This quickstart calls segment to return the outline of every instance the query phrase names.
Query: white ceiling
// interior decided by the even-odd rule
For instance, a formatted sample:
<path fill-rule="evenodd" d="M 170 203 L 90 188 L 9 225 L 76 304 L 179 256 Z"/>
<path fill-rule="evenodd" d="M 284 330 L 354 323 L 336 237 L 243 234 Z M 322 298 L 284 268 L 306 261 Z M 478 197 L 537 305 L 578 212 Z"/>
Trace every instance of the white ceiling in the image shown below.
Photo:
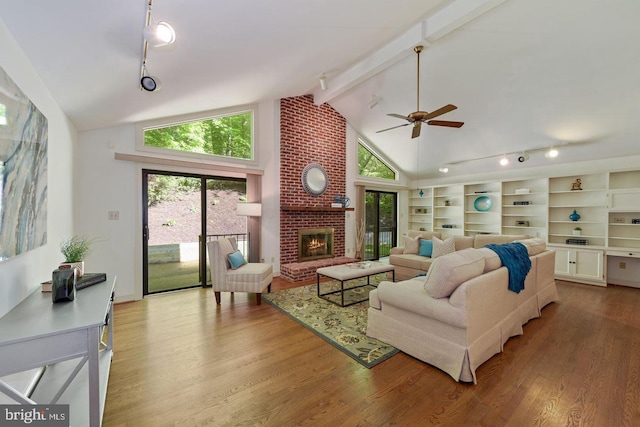
<path fill-rule="evenodd" d="M 387 155 L 396 166 L 416 178 L 436 177 L 439 165 L 452 162 L 450 175 L 495 170 L 496 159 L 457 163 L 466 160 L 567 143 L 556 162 L 588 160 L 640 154 L 640 91 L 637 84 L 640 74 L 640 50 L 634 45 L 640 38 L 640 3 L 636 0 L 435 0 L 303 0 L 238 1 L 153 0 L 153 19 L 169 21 L 177 31 L 177 43 L 169 48 L 149 50 L 148 71 L 162 81 L 162 91 L 149 93 L 138 90 L 146 0 L 117 0 L 97 2 L 83 0 L 31 1 L 0 0 L 0 17 L 28 57 L 59 104 L 80 131 L 279 98 L 314 93 L 318 102 L 329 102 L 372 145 Z M 416 57 L 411 48 L 420 43 L 427 47 L 421 56 L 420 110 L 432 111 L 450 102 L 459 108 L 440 119 L 465 121 L 461 129 L 424 126 L 421 137 L 411 141 L 411 125 L 379 134 L 375 131 L 403 123 L 400 119 L 389 117 L 385 113 L 408 114 L 416 110 Z M 549 162 L 541 151 L 532 153 L 527 163 L 513 162 L 510 168 L 537 166 Z M 317 80 L 326 72 L 329 89 L 320 91 Z M 368 108 L 373 94 L 381 101 L 373 108 Z"/>

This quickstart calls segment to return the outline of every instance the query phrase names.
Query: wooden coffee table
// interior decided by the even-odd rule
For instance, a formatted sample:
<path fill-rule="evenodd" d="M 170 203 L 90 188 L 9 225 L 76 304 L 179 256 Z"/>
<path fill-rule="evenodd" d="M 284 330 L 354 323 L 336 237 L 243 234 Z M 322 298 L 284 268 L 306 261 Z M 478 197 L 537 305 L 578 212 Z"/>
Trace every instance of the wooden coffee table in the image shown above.
<path fill-rule="evenodd" d="M 345 304 L 344 299 L 345 291 L 367 286 L 377 286 L 370 283 L 370 277 L 377 274 L 391 272 L 393 281 L 395 281 L 395 271 L 393 265 L 385 264 L 378 262 L 361 262 L 320 268 L 316 270 L 317 276 L 317 296 L 342 307 L 351 305 L 368 300 L 368 295 L 366 298 Z M 328 277 L 340 281 L 340 289 L 324 293 L 321 293 L 321 286 L 320 277 L 322 276 Z M 364 278 L 367 277 L 367 283 L 345 288 L 345 282 L 352 280 Z M 327 296 L 340 293 L 340 303 L 334 301 Z"/>

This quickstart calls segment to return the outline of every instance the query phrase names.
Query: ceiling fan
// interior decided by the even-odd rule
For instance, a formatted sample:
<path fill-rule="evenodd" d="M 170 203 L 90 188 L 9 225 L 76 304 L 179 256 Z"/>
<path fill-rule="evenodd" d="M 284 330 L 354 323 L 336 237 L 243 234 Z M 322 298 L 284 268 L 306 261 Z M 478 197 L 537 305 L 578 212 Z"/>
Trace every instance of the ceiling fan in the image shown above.
<path fill-rule="evenodd" d="M 407 116 L 391 113 L 386 115 L 402 119 L 409 121 L 407 123 L 378 131 L 375 133 L 380 133 L 397 128 L 407 126 L 413 124 L 412 138 L 417 138 L 420 134 L 422 122 L 426 122 L 429 125 L 441 126 L 459 128 L 463 126 L 464 122 L 437 120 L 431 120 L 437 117 L 454 110 L 458 108 L 454 105 L 448 104 L 432 112 L 420 111 L 419 103 L 420 95 L 420 54 L 424 47 L 420 45 L 414 48 L 414 50 L 417 54 L 417 107 L 416 111 L 411 113 Z"/>

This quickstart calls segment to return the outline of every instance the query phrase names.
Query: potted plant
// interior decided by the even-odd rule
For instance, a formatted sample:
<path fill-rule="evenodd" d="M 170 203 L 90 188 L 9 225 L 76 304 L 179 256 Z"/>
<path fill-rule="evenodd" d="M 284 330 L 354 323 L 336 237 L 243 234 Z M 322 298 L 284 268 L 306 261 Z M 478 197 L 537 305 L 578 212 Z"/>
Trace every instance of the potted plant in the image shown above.
<path fill-rule="evenodd" d="M 94 240 L 86 236 L 75 236 L 63 241 L 60 245 L 61 252 L 65 259 L 65 261 L 59 265 L 62 268 L 75 268 L 78 270 L 77 274 L 80 278 L 84 273 L 84 260 L 90 252 L 92 244 Z"/>
<path fill-rule="evenodd" d="M 582 231 L 581 227 L 575 227 L 573 230 L 573 235 L 581 235 L 581 231 Z"/>
<path fill-rule="evenodd" d="M 444 206 L 451 206 L 451 201 L 448 199 L 447 198 L 444 202 Z"/>

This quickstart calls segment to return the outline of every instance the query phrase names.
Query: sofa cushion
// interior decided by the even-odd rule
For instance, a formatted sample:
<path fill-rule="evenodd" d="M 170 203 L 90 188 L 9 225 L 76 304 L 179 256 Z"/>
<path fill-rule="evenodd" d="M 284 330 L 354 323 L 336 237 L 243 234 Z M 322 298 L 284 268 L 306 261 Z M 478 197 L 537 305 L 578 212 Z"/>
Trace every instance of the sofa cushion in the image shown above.
<path fill-rule="evenodd" d="M 433 245 L 432 258 L 437 258 L 444 255 L 449 254 L 455 251 L 455 242 L 453 236 L 443 241 L 438 238 L 434 236 L 432 239 Z"/>
<path fill-rule="evenodd" d="M 433 244 L 432 240 L 419 239 L 419 248 L 418 255 L 427 257 L 431 257 L 433 249 Z"/>
<path fill-rule="evenodd" d="M 434 258 L 425 257 L 415 254 L 404 254 L 402 255 L 390 255 L 389 262 L 391 265 L 410 268 L 423 271 L 427 271 L 430 267 Z"/>
<path fill-rule="evenodd" d="M 457 251 L 469 248 L 473 248 L 474 244 L 474 236 L 459 236 L 457 235 L 452 237 L 454 237 L 455 246 L 455 250 Z"/>
<path fill-rule="evenodd" d="M 403 253 L 406 254 L 418 254 L 419 246 L 419 242 L 420 238 L 416 237 L 404 236 L 404 248 Z"/>
<path fill-rule="evenodd" d="M 483 234 L 479 234 L 475 236 L 474 244 L 474 248 L 478 249 L 483 247 L 489 244 L 500 244 L 509 243 L 518 240 L 528 239 L 530 237 L 527 235 L 505 235 Z"/>
<path fill-rule="evenodd" d="M 527 249 L 529 256 L 533 256 L 543 252 L 546 250 L 546 243 L 543 239 L 537 238 L 529 238 L 531 239 L 516 240 L 523 244 Z"/>
<path fill-rule="evenodd" d="M 433 262 L 427 274 L 424 284 L 424 288 L 431 297 L 436 298 L 444 298 L 450 296 L 453 291 L 462 283 L 474 277 L 482 274 L 485 266 L 485 259 L 483 254 L 479 251 L 472 249 L 466 249 L 452 253 L 436 258 Z"/>
<path fill-rule="evenodd" d="M 484 273 L 498 269 L 502 266 L 502 262 L 500 258 L 496 252 L 488 248 L 481 248 L 477 250 L 485 257 L 485 262 Z"/>

